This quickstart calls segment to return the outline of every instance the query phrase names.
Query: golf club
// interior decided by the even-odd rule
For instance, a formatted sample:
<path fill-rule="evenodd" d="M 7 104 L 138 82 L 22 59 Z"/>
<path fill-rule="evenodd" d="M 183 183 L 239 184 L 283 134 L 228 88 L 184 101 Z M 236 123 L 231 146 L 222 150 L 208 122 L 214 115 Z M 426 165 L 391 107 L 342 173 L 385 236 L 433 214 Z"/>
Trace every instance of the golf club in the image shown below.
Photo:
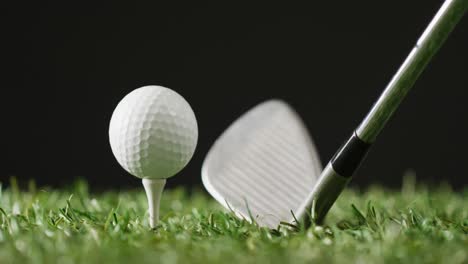
<path fill-rule="evenodd" d="M 202 168 L 202 180 L 209 193 L 224 206 L 235 212 L 239 216 L 256 222 L 260 225 L 275 228 L 282 222 L 292 223 L 298 220 L 321 222 L 343 189 L 348 183 L 364 158 L 368 150 L 430 60 L 442 45 L 455 26 L 463 16 L 468 7 L 468 0 L 446 0 L 442 6 L 416 43 L 408 56 L 365 118 L 345 143 L 336 153 L 319 176 L 317 172 L 321 167 L 314 147 L 306 132 L 302 131 L 297 138 L 293 138 L 298 134 L 291 132 L 302 126 L 300 120 L 286 104 L 268 102 L 260 105 L 248 112 L 232 124 L 215 143 L 208 153 Z"/>

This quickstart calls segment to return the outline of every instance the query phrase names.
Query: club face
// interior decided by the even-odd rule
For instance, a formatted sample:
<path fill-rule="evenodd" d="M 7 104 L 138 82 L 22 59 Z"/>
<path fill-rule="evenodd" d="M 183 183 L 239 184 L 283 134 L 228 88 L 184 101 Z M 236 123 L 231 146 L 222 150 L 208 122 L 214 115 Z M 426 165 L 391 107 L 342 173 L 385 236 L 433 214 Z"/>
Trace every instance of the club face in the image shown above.
<path fill-rule="evenodd" d="M 304 205 L 320 175 L 322 168 L 318 154 L 303 122 L 293 109 L 283 102 L 278 100 L 270 100 L 258 105 L 243 115 L 230 126 L 216 141 L 206 156 L 202 169 L 202 180 L 205 187 L 210 194 L 227 209 L 234 211 L 237 216 L 257 222 L 261 226 L 276 228 L 282 221 L 291 223 L 295 221 L 294 217 L 304 213 Z"/>

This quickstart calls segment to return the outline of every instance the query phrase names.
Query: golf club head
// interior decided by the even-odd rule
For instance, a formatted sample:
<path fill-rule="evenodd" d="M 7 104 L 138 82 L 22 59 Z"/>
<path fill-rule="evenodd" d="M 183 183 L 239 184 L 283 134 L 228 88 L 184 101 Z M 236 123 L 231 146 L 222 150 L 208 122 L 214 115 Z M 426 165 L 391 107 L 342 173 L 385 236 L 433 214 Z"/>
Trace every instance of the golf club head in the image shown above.
<path fill-rule="evenodd" d="M 293 223 L 296 217 L 303 216 L 306 210 L 304 206 L 321 174 L 322 168 L 318 154 L 305 126 L 296 112 L 283 101 L 275 100 L 269 100 L 258 105 L 244 114 L 232 124 L 228 128 L 215 142 L 205 158 L 202 168 L 202 180 L 205 187 L 210 194 L 227 209 L 233 211 L 237 216 L 257 223 L 261 226 L 275 228 L 282 222 Z"/>

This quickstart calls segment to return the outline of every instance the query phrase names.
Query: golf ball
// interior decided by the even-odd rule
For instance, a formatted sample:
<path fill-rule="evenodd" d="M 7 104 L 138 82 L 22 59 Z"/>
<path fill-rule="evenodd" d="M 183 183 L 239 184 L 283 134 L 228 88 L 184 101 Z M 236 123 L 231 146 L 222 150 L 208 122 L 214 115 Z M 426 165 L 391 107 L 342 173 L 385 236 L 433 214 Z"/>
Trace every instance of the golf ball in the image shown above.
<path fill-rule="evenodd" d="M 136 177 L 143 178 L 165 179 L 174 175 L 187 165 L 194 153 L 198 138 L 198 126 L 193 110 L 185 99 L 173 90 L 160 86 L 145 86 L 134 90 L 124 97 L 118 104 L 112 115 L 109 130 L 109 136 L 111 148 L 118 162 L 123 168 Z"/>

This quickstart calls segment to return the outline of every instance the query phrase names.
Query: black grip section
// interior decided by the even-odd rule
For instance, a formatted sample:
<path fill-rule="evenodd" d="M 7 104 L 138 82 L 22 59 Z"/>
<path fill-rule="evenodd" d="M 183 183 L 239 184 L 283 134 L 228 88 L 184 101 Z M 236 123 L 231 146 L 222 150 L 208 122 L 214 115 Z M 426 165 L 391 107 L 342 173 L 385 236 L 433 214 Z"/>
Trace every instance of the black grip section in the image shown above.
<path fill-rule="evenodd" d="M 365 157 L 371 145 L 361 140 L 354 131 L 352 136 L 341 147 L 336 153 L 333 157 L 331 161 L 333 168 L 338 174 L 344 177 L 351 177 L 358 168 Z"/>

